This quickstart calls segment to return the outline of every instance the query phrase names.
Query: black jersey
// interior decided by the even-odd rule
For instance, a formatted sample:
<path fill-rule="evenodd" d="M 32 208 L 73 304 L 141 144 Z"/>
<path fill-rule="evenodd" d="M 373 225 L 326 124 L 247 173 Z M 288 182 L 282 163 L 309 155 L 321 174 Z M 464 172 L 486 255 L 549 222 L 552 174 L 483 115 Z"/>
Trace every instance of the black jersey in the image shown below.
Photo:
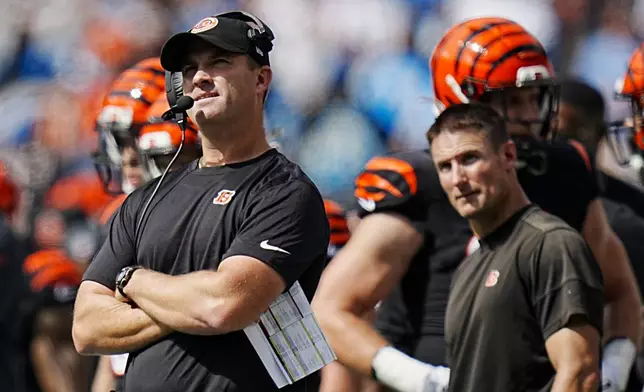
<path fill-rule="evenodd" d="M 626 205 L 642 218 L 644 218 L 644 192 L 621 180 L 599 171 L 598 175 L 601 192 L 603 197 L 612 201 Z"/>
<path fill-rule="evenodd" d="M 562 219 L 572 227 L 581 232 L 586 216 L 589 204 L 599 196 L 595 171 L 582 146 L 573 141 L 552 141 L 546 142 L 533 139 L 513 138 L 516 144 L 521 164 L 517 171 L 519 180 L 529 199 L 544 210 Z"/>
<path fill-rule="evenodd" d="M 247 255 L 266 263 L 280 274 L 288 286 L 298 280 L 307 296 L 311 300 L 324 267 L 329 237 L 329 229 L 321 195 L 301 169 L 274 149 L 250 161 L 217 167 L 198 168 L 197 161 L 168 174 L 151 204 L 141 227 L 136 227 L 142 210 L 158 180 L 135 191 L 127 198 L 110 223 L 108 238 L 83 277 L 114 289 L 116 274 L 125 266 L 135 264 L 167 274 L 176 275 L 207 269 L 216 269 L 222 260 L 235 255 Z M 236 332 L 212 336 L 196 336 L 176 332 L 144 349 L 130 354 L 125 377 L 125 391 L 211 392 L 220 391 L 278 391 L 243 331 Z M 298 391 L 315 390 L 320 378 L 315 374 L 287 387 L 283 391 Z"/>
<path fill-rule="evenodd" d="M 452 274 L 466 254 L 466 249 L 472 235 L 468 222 L 454 210 L 441 187 L 429 154 L 425 151 L 414 151 L 373 158 L 357 178 L 355 195 L 359 206 L 359 216 L 363 217 L 370 213 L 391 212 L 405 216 L 424 237 L 423 245 L 414 257 L 405 276 L 382 303 L 378 311 L 375 325 L 382 335 L 398 348 L 425 362 L 436 364 L 444 364 L 444 318 Z M 420 340 L 421 336 L 429 337 L 432 342 Z"/>
<path fill-rule="evenodd" d="M 533 205 L 520 210 L 493 232 L 480 240 L 480 249 L 464 260 L 454 276 L 446 316 L 446 339 L 451 372 L 449 390 L 462 392 L 473 391 L 549 391 L 556 373 L 547 356 L 545 343 L 550 336 L 568 324 L 572 317 L 582 317 L 601 333 L 603 318 L 603 284 L 600 269 L 588 247 L 580 235 L 561 220 Z"/>

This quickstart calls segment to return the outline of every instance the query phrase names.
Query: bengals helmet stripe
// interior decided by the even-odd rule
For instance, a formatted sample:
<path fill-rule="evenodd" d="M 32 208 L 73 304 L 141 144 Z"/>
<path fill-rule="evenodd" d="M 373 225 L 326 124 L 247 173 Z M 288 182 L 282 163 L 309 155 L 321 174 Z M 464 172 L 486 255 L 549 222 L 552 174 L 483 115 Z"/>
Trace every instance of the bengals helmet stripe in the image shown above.
<path fill-rule="evenodd" d="M 502 36 L 493 36 L 493 39 L 489 42 L 486 43 L 481 47 L 486 50 L 492 50 L 492 46 L 496 44 L 506 38 L 511 37 L 515 37 L 525 35 L 525 31 L 517 31 L 515 32 L 511 32 Z M 476 68 L 477 63 L 481 56 L 486 52 L 481 49 L 474 59 L 470 68 L 470 76 L 474 77 L 474 72 Z"/>
<path fill-rule="evenodd" d="M 340 247 L 344 246 L 349 239 L 350 234 L 346 217 L 344 211 L 340 205 L 333 201 L 326 199 L 324 201 L 324 205 L 331 232 L 330 235 L 330 244 Z"/>
<path fill-rule="evenodd" d="M 495 27 L 509 24 L 511 22 L 505 21 L 501 21 L 503 22 L 498 22 L 487 24 L 473 31 L 467 36 L 463 42 L 467 43 L 474 39 L 480 34 L 484 33 Z M 457 73 L 460 65 L 460 60 L 467 45 L 463 45 L 459 50 L 458 54 L 456 57 L 454 65 L 455 67 L 455 73 Z"/>
<path fill-rule="evenodd" d="M 136 66 L 130 69 L 133 71 L 144 72 L 149 72 L 153 74 L 155 76 L 165 77 L 165 71 L 160 69 L 151 68 L 149 67 Z"/>
<path fill-rule="evenodd" d="M 410 192 L 413 196 L 417 190 L 417 180 L 415 172 L 413 168 L 409 163 L 399 159 L 390 157 L 376 157 L 367 163 L 364 170 L 373 170 L 371 171 L 386 170 L 393 171 L 399 173 L 404 179 L 409 187 Z"/>
<path fill-rule="evenodd" d="M 361 195 L 357 197 L 365 197 L 366 194 L 369 194 L 368 188 L 373 188 L 384 191 L 396 197 L 401 198 L 404 194 L 387 180 L 384 178 L 376 174 L 367 172 L 360 175 L 356 180 L 356 184 L 358 188 L 357 192 Z M 378 201 L 385 197 L 385 193 L 379 191 L 375 193 L 371 193 L 371 198 Z"/>
<path fill-rule="evenodd" d="M 544 56 L 546 55 L 545 50 L 541 47 L 537 45 L 531 44 L 516 47 L 502 55 L 499 59 L 494 62 L 485 77 L 486 80 L 490 78 L 493 72 L 502 64 L 506 61 L 512 58 L 516 55 L 520 53 L 533 52 L 539 55 Z M 474 63 L 473 68 L 476 67 Z"/>
<path fill-rule="evenodd" d="M 389 195 L 397 199 L 408 197 L 415 195 L 418 188 L 418 180 L 414 169 L 409 163 L 397 158 L 391 157 L 374 157 L 365 166 L 365 170 L 356 178 L 354 195 L 359 199 L 371 200 L 375 202 L 379 202 L 384 200 Z"/>

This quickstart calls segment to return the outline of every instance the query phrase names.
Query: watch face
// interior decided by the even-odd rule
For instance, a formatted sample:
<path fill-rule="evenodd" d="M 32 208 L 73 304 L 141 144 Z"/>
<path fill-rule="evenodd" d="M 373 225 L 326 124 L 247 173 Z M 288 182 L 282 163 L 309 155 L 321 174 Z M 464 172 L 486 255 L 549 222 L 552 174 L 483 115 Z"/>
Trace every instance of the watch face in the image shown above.
<path fill-rule="evenodd" d="M 127 271 L 127 269 L 122 269 L 119 273 L 116 278 L 116 281 L 117 285 L 120 284 L 121 281 L 125 275 Z"/>

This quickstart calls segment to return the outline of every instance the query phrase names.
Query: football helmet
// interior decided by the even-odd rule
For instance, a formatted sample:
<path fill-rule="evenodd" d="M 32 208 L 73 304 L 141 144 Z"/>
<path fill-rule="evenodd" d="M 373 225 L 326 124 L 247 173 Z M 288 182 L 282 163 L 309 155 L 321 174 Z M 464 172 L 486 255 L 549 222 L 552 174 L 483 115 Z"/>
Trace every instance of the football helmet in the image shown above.
<path fill-rule="evenodd" d="M 505 121 L 540 125 L 538 132 L 541 137 L 552 136 L 552 122 L 556 117 L 558 102 L 557 86 L 554 80 L 554 70 L 544 48 L 536 38 L 517 23 L 507 19 L 496 17 L 470 19 L 458 24 L 447 31 L 435 48 L 430 60 L 437 114 L 451 105 L 473 101 L 485 101 L 489 93 L 500 92 L 512 88 L 540 87 L 540 114 L 538 119 L 521 119 L 509 118 L 507 109 L 511 102 L 504 98 L 503 103 Z"/>

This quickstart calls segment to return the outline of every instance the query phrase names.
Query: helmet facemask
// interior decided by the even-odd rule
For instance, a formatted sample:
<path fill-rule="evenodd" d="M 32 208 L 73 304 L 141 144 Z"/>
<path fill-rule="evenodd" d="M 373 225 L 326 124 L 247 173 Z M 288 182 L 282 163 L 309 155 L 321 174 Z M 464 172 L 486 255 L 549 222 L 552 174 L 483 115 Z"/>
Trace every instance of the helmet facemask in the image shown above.
<path fill-rule="evenodd" d="M 607 135 L 607 141 L 618 164 L 622 166 L 638 165 L 644 156 L 644 93 L 638 97 L 628 96 L 617 94 L 615 99 L 622 100 L 628 100 L 631 108 L 632 117 L 619 121 L 612 122 L 608 124 Z"/>

